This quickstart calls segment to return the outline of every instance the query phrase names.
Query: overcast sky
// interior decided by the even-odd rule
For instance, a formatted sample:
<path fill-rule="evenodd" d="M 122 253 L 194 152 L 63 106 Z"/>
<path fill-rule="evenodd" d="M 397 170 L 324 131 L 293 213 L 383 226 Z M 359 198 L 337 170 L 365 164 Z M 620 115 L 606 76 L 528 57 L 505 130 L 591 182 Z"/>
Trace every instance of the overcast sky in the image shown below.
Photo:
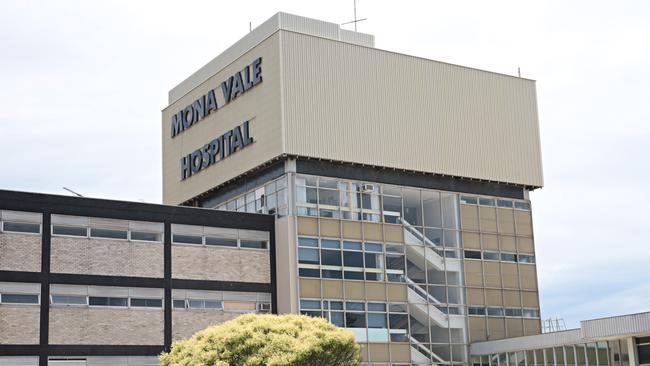
<path fill-rule="evenodd" d="M 563 317 L 570 328 L 583 319 L 650 310 L 649 262 L 650 150 L 650 3 L 646 1 L 380 1 L 358 0 L 358 17 L 369 19 L 359 24 L 359 31 L 374 34 L 378 48 L 514 75 L 521 66 L 521 76 L 537 80 L 538 101 L 546 187 L 532 194 L 542 317 Z M 60 187 L 67 186 L 87 196 L 161 202 L 161 109 L 166 106 L 168 90 L 247 33 L 250 21 L 254 27 L 279 11 L 340 23 L 353 19 L 353 0 L 303 1 L 23 1 L 3 1 L 0 22 L 0 155 L 3 159 L 0 188 L 66 194 Z"/>

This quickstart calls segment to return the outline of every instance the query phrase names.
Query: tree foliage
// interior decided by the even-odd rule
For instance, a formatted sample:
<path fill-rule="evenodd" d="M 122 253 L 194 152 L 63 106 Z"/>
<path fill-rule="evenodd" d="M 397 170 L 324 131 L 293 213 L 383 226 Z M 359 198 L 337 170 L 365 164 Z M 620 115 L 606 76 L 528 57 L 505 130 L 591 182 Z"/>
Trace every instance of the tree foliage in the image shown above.
<path fill-rule="evenodd" d="M 264 365 L 277 366 L 356 366 L 359 362 L 359 348 L 352 333 L 333 325 L 324 319 L 298 315 L 266 315 L 246 314 L 225 323 L 210 327 L 197 333 L 190 339 L 175 343 L 169 353 L 163 353 L 160 358 L 162 366 L 260 366 Z"/>

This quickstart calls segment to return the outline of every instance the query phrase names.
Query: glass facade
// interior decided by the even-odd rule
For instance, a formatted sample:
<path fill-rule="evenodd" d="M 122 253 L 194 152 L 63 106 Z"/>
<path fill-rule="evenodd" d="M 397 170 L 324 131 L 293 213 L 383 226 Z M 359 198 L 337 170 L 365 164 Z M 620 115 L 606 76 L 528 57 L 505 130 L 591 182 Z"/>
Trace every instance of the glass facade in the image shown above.
<path fill-rule="evenodd" d="M 538 305 L 494 306 L 467 303 L 464 263 L 468 260 L 521 263 L 534 267 L 534 253 L 520 253 L 516 250 L 463 250 L 464 231 L 493 232 L 488 228 L 467 229 L 463 224 L 462 207 L 486 207 L 503 212 L 522 212 L 530 216 L 530 202 L 522 200 L 467 195 L 457 193 L 327 177 L 288 173 L 281 177 L 222 203 L 216 209 L 296 216 L 297 226 L 296 245 L 297 275 L 300 280 L 299 312 L 306 315 L 324 317 L 334 324 L 349 329 L 364 347 L 365 362 L 391 364 L 468 364 L 469 315 L 476 316 L 539 321 Z M 395 357 L 394 345 L 407 347 L 406 356 Z M 400 294 L 391 298 L 390 292 Z M 361 233 L 350 235 L 350 230 Z"/>

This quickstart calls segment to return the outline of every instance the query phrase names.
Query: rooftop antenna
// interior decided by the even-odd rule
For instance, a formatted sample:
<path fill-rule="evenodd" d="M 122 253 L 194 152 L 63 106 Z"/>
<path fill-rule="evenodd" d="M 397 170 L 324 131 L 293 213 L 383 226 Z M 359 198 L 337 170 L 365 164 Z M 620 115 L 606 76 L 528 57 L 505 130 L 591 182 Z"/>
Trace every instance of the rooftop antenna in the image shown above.
<path fill-rule="evenodd" d="M 341 23 L 341 25 L 344 25 L 354 23 L 354 31 L 357 32 L 357 23 L 363 21 L 367 20 L 367 18 L 359 19 L 357 19 L 356 4 L 356 0 L 354 0 L 354 20 L 352 21 Z"/>
<path fill-rule="evenodd" d="M 84 197 L 84 196 L 66 187 L 63 187 L 61 188 L 79 197 Z"/>
<path fill-rule="evenodd" d="M 521 78 L 521 74 L 520 67 L 518 67 L 518 77 Z"/>
<path fill-rule="evenodd" d="M 252 32 L 252 23 L 253 22 L 249 21 L 249 32 Z"/>

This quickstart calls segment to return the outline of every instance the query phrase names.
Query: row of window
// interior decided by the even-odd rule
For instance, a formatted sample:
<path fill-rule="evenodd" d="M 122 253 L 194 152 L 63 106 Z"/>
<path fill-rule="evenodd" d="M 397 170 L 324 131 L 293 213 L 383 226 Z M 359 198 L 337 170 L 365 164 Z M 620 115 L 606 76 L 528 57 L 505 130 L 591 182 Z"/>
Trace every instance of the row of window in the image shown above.
<path fill-rule="evenodd" d="M 282 178 L 269 182 L 264 185 L 239 196 L 220 205 L 216 209 L 220 210 L 244 212 L 255 213 L 262 213 L 277 214 L 280 216 L 287 216 L 286 176 Z"/>
<path fill-rule="evenodd" d="M 468 314 L 471 316 L 489 316 L 504 317 L 502 316 L 511 317 L 538 318 L 540 318 L 540 313 L 538 309 L 522 308 L 487 307 L 483 307 L 470 306 L 468 309 Z"/>
<path fill-rule="evenodd" d="M 173 234 L 172 241 L 175 244 L 185 244 L 207 246 L 213 246 L 237 248 L 260 249 L 268 249 L 268 242 L 265 240 L 257 240 L 245 239 L 229 238 L 201 235 Z"/>
<path fill-rule="evenodd" d="M 535 256 L 533 255 L 520 254 L 499 252 L 487 251 L 464 250 L 464 257 L 467 259 L 479 259 L 494 261 L 514 262 L 523 263 L 535 263 Z"/>
<path fill-rule="evenodd" d="M 152 232 L 131 230 L 110 228 L 91 227 L 87 227 L 60 225 L 52 225 L 52 236 L 66 236 L 103 239 L 123 240 L 140 241 L 155 242 L 162 243 L 162 232 Z"/>
<path fill-rule="evenodd" d="M 472 356 L 472 366 L 592 366 L 624 366 L 629 363 L 625 362 L 629 359 L 627 346 L 625 340 L 621 340 L 623 344 L 619 345 L 619 340 L 613 341 L 570 345 L 531 350 L 503 353 L 479 356 Z M 647 363 L 640 360 L 639 364 Z"/>
<path fill-rule="evenodd" d="M 469 196 L 460 196 L 460 203 L 468 205 L 476 205 L 496 207 L 503 208 L 511 208 L 530 211 L 530 203 L 523 201 L 516 201 L 505 199 L 499 199 L 483 197 Z"/>
<path fill-rule="evenodd" d="M 300 314 L 317 317 L 323 317 L 336 326 L 348 328 L 369 328 L 368 341 L 388 341 L 390 333 L 390 340 L 396 342 L 408 342 L 408 316 L 406 304 L 392 304 L 369 302 L 358 302 L 334 300 L 322 300 L 300 299 Z M 372 329 L 382 329 L 391 331 L 377 332 L 372 332 Z"/>
<path fill-rule="evenodd" d="M 54 305 L 68 305 L 91 306 L 110 307 L 133 308 L 163 308 L 163 300 L 159 298 L 112 297 L 88 296 L 68 295 L 52 295 L 49 302 Z M 174 309 L 209 310 L 224 310 L 224 302 L 220 300 L 192 299 L 172 299 L 172 305 Z M 270 312 L 270 303 L 260 302 L 256 302 L 256 309 L 262 312 Z"/>
<path fill-rule="evenodd" d="M 50 295 L 50 303 L 53 305 L 67 305 L 86 306 L 111 307 L 134 308 L 163 308 L 163 300 L 159 298 L 121 297 L 97 296 L 65 295 Z"/>

